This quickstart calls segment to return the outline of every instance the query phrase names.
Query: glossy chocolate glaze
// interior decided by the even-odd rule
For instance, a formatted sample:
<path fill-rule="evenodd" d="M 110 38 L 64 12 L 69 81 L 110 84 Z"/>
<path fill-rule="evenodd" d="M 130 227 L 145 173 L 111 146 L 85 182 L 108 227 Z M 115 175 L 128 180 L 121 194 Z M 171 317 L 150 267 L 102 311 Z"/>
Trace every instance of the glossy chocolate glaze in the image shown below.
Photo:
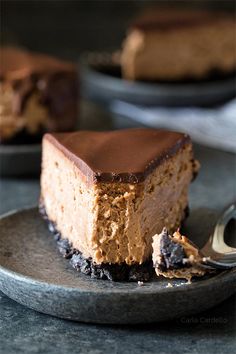
<path fill-rule="evenodd" d="M 87 182 L 94 183 L 103 182 L 138 183 L 143 181 L 149 173 L 150 173 L 162 162 L 175 154 L 184 146 L 191 143 L 189 136 L 181 133 L 154 129 L 137 128 L 123 130 L 104 132 L 84 131 L 80 131 L 72 133 L 60 133 L 46 134 L 43 138 L 49 141 L 59 149 L 65 156 L 73 161 L 85 177 Z"/>
<path fill-rule="evenodd" d="M 183 9 L 176 9 L 170 8 L 168 9 L 154 8 L 148 11 L 139 17 L 131 24 L 131 28 L 134 28 L 145 31 L 159 30 L 162 31 L 168 31 L 205 25 L 211 23 L 228 20 L 235 21 L 233 16 L 225 12 L 201 10 Z"/>

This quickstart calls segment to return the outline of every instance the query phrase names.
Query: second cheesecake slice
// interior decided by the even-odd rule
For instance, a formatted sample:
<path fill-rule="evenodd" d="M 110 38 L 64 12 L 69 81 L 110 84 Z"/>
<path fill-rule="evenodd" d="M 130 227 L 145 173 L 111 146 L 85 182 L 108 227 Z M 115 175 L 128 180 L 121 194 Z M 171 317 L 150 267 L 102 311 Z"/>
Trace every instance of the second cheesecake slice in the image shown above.
<path fill-rule="evenodd" d="M 69 256 L 73 255 L 72 262 L 75 267 L 86 273 L 98 278 L 121 280 L 142 280 L 143 265 L 147 264 L 151 260 L 152 250 L 152 235 L 160 233 L 164 226 L 174 231 L 185 217 L 188 204 L 188 191 L 189 185 L 198 168 L 198 164 L 193 157 L 192 145 L 189 136 L 180 133 L 151 129 L 130 129 L 119 131 L 101 132 L 83 131 L 72 133 L 45 134 L 43 141 L 43 149 L 40 210 L 59 234 L 61 246 Z"/>

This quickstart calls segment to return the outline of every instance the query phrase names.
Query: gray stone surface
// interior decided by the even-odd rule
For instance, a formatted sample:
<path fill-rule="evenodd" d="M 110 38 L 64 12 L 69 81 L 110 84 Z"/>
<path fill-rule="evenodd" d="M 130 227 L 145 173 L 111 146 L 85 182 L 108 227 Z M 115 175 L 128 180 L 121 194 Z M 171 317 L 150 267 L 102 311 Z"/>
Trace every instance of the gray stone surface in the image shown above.
<path fill-rule="evenodd" d="M 83 354 L 92 353 L 98 354 L 103 353 L 120 353 L 124 354 L 149 353 L 166 353 L 177 354 L 202 353 L 213 354 L 233 353 L 235 348 L 235 339 L 234 341 L 235 327 L 232 315 L 228 316 L 232 311 L 233 303 L 232 299 L 211 311 L 197 316 L 181 319 L 172 323 L 143 326 L 120 326 L 88 325 L 62 320 L 38 313 L 28 309 L 3 296 L 0 298 L 1 312 L 0 324 L 1 340 L 1 354 L 22 353 L 26 354 L 31 353 L 85 353 Z"/>
<path fill-rule="evenodd" d="M 236 330 L 235 311 L 236 296 L 233 296 L 220 305 L 211 310 L 196 316 L 184 317 L 172 322 L 152 325 L 132 326 L 114 326 L 88 325 L 66 321 L 37 313 L 18 304 L 1 294 L 0 299 L 0 353 L 77 353 L 161 353 L 229 353 L 235 351 L 235 334 Z M 211 229 L 218 214 L 228 203 L 236 198 L 236 161 L 234 155 L 210 149 L 197 147 L 196 153 L 202 164 L 202 170 L 198 178 L 191 188 L 191 205 L 203 218 L 207 218 L 207 224 L 198 226 L 200 231 L 204 226 Z M 0 213 L 5 212 L 9 210 L 36 203 L 39 190 L 38 181 L 29 179 L 5 180 L 0 180 Z M 194 232 L 196 238 L 199 232 L 197 228 Z"/>

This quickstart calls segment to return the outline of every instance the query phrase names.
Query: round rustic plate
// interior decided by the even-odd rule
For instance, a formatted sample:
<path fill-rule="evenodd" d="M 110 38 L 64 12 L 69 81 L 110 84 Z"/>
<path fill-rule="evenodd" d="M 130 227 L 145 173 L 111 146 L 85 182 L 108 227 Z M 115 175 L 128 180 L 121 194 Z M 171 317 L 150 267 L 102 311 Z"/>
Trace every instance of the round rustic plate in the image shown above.
<path fill-rule="evenodd" d="M 225 271 L 189 284 L 180 280 L 169 281 L 161 278 L 140 286 L 136 283 L 114 282 L 98 280 L 94 280 L 75 271 L 70 265 L 58 252 L 53 238 L 48 231 L 36 208 L 13 212 L 0 218 L 1 235 L 0 240 L 0 290 L 14 300 L 37 311 L 62 318 L 86 322 L 118 324 L 119 323 L 137 323 L 162 321 L 202 311 L 219 303 L 231 295 L 235 290 L 236 270 Z"/>
<path fill-rule="evenodd" d="M 41 144 L 30 144 L 26 145 L 0 145 L 0 177 L 14 176 L 33 175 L 39 174 L 40 170 L 41 158 Z"/>
<path fill-rule="evenodd" d="M 160 82 L 130 81 L 123 79 L 121 75 L 121 66 L 113 64 L 112 53 L 90 53 L 81 58 L 80 62 L 81 68 L 82 93 L 86 98 L 106 104 L 114 100 L 119 100 L 135 104 L 151 106 L 155 105 L 170 106 L 211 106 L 220 104 L 234 97 L 236 93 L 235 88 L 235 74 L 233 73 L 227 76 L 223 76 L 216 73 L 204 80 L 194 81 L 189 79 L 181 82 L 170 82 L 164 81 Z"/>

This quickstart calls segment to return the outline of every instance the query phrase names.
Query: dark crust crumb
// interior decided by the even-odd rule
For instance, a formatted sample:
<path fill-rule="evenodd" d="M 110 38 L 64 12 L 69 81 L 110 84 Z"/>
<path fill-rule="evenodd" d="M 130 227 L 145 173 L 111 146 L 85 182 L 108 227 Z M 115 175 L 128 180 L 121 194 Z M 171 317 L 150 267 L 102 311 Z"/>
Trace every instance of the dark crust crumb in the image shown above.
<path fill-rule="evenodd" d="M 130 266 L 124 263 L 120 264 L 95 264 L 91 258 L 85 258 L 79 250 L 73 248 L 68 240 L 61 237 L 60 233 L 58 232 L 54 223 L 48 219 L 44 206 L 41 202 L 39 205 L 39 211 L 43 218 L 47 223 L 49 231 L 52 233 L 57 244 L 59 251 L 66 259 L 70 259 L 70 265 L 78 271 L 84 274 L 89 275 L 91 278 L 115 281 L 125 281 L 136 282 L 140 281 L 145 282 L 150 281 L 155 275 L 155 271 L 153 267 L 152 261 L 146 262 L 142 264 L 135 264 Z"/>
<path fill-rule="evenodd" d="M 187 257 L 184 250 L 183 246 L 181 244 L 172 241 L 168 232 L 167 229 L 164 228 L 162 232 L 160 243 L 160 249 L 161 259 L 158 265 L 155 265 L 162 271 L 172 270 L 176 269 L 184 267 L 183 266 L 183 260 Z"/>

